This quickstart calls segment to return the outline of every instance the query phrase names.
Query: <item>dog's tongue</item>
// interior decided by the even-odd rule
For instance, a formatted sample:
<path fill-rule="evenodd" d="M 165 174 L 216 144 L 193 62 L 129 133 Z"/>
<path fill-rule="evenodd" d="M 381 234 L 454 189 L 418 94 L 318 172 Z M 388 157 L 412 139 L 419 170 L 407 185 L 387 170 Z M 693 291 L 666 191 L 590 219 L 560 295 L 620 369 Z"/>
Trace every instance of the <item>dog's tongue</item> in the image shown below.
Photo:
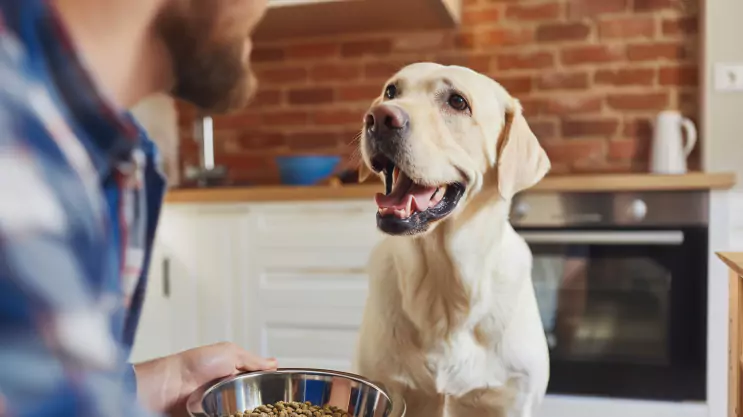
<path fill-rule="evenodd" d="M 429 208 L 431 199 L 438 187 L 432 187 L 424 186 L 414 183 L 405 173 L 401 172 L 400 173 L 389 196 L 378 192 L 375 198 L 376 203 L 380 209 L 406 210 L 413 209 L 416 211 L 423 211 Z"/>

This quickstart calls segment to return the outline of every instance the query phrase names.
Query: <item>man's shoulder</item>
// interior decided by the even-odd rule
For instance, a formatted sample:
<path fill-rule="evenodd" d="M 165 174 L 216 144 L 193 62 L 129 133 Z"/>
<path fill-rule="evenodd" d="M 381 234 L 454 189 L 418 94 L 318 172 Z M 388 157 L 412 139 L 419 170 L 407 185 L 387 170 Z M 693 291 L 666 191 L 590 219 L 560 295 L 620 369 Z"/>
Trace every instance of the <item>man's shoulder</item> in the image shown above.
<path fill-rule="evenodd" d="M 27 61 L 25 49 L 12 32 L 0 30 L 0 133 L 0 143 L 8 144 L 9 142 L 22 140 L 26 137 L 21 131 L 31 128 L 33 120 L 39 120 L 34 108 L 43 105 L 45 100 L 39 98 L 48 96 L 48 87 L 24 67 Z"/>

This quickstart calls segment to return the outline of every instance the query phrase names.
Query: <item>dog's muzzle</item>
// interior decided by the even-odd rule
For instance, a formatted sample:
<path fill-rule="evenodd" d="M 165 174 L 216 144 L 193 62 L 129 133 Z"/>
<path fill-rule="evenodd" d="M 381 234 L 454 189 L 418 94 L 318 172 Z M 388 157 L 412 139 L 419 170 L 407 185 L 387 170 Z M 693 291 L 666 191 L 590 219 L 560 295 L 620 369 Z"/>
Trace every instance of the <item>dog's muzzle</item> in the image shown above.
<path fill-rule="evenodd" d="M 372 154 L 384 154 L 393 159 L 400 150 L 404 141 L 408 137 L 410 129 L 410 118 L 407 112 L 400 107 L 390 104 L 382 103 L 371 108 L 365 117 L 365 131 L 368 145 Z"/>

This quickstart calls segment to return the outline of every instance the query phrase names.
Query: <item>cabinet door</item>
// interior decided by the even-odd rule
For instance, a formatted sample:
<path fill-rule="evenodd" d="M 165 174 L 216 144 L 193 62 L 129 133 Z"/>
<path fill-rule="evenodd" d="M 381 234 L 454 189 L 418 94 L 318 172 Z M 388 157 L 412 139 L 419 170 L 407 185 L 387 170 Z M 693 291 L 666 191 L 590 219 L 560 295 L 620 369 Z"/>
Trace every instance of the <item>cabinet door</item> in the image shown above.
<path fill-rule="evenodd" d="M 245 206 L 189 206 L 173 205 L 165 208 L 158 231 L 157 246 L 154 253 L 148 290 L 132 360 L 164 355 L 203 345 L 224 341 L 239 342 L 244 339 L 243 319 L 244 291 L 238 288 L 245 273 L 241 257 L 246 251 L 246 236 L 242 234 L 247 217 Z"/>
<path fill-rule="evenodd" d="M 151 258 L 144 304 L 140 319 L 130 360 L 135 363 L 167 355 L 176 352 L 178 341 L 178 335 L 174 320 L 177 315 L 173 308 L 175 304 L 172 297 L 172 266 L 173 252 L 164 242 L 163 235 L 168 235 L 170 229 L 169 224 L 173 218 L 165 209 L 156 235 Z"/>
<path fill-rule="evenodd" d="M 248 342 L 248 347 L 264 355 L 277 357 L 282 367 L 307 367 L 349 370 L 366 297 L 367 287 L 366 266 L 370 252 L 381 235 L 376 231 L 374 206 L 365 202 L 333 203 L 272 204 L 251 206 L 251 221 L 248 225 L 252 237 L 250 246 L 251 260 L 246 266 L 250 272 L 250 293 L 255 294 L 246 311 L 249 331 L 253 336 Z"/>

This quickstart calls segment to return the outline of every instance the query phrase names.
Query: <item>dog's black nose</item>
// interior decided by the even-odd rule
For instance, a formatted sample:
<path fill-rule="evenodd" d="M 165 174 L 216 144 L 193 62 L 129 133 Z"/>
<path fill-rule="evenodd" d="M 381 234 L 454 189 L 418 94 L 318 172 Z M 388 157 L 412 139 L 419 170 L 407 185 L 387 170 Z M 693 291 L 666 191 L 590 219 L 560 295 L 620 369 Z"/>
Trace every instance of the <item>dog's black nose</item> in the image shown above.
<path fill-rule="evenodd" d="M 406 128 L 409 122 L 409 116 L 402 108 L 392 105 L 380 104 L 372 108 L 365 116 L 365 124 L 367 130 L 377 135 L 384 136 L 393 133 L 397 133 Z"/>

